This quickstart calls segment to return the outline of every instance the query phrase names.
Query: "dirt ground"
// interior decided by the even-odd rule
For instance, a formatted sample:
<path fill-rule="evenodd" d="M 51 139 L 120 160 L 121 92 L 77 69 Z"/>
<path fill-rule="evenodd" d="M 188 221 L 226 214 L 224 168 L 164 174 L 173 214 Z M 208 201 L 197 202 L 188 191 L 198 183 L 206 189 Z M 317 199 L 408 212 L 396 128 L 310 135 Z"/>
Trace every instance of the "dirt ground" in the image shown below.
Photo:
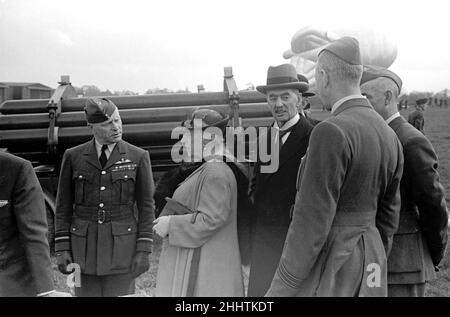
<path fill-rule="evenodd" d="M 450 109 L 442 109 L 437 107 L 431 108 L 426 108 L 425 115 L 425 133 L 433 145 L 439 158 L 440 165 L 439 170 L 442 184 L 445 186 L 447 206 L 450 206 Z M 136 280 L 136 294 L 142 296 L 153 296 L 157 271 L 158 259 L 161 247 L 161 239 L 156 239 L 154 247 L 154 251 L 151 255 L 151 269 Z M 435 280 L 428 284 L 426 296 L 436 296 L 445 297 L 450 296 L 450 244 L 448 245 L 446 254 L 442 262 L 442 267 Z M 66 277 L 57 271 L 55 263 L 53 266 L 55 273 L 55 282 L 58 290 L 63 290 L 68 291 L 66 284 Z M 325 119 L 330 113 L 320 111 L 313 111 L 312 117 L 319 119 Z M 406 117 L 411 110 L 403 110 L 401 114 Z"/>

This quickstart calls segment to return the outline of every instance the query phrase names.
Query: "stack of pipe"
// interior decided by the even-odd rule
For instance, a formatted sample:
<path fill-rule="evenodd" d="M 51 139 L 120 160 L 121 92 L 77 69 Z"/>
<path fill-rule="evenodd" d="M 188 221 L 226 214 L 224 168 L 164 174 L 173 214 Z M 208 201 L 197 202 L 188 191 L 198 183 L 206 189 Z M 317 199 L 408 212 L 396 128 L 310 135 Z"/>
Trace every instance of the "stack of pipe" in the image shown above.
<path fill-rule="evenodd" d="M 159 161 L 161 165 L 170 164 L 170 148 L 177 140 L 171 139 L 171 131 L 189 116 L 195 108 L 206 106 L 211 107 L 224 114 L 229 114 L 230 110 L 227 93 L 222 92 L 212 93 L 193 93 L 156 95 L 109 97 L 119 108 L 123 124 L 123 139 L 133 144 L 149 150 L 152 161 Z M 41 99 L 37 100 L 17 100 L 5 101 L 0 107 L 0 148 L 6 148 L 11 152 L 35 161 L 44 161 L 47 154 L 47 143 L 49 120 L 47 105 L 49 100 Z M 66 149 L 89 140 L 92 136 L 86 123 L 83 108 L 87 98 L 73 98 L 62 101 L 60 113 L 56 121 L 58 141 L 58 149 L 61 154 Z M 244 91 L 239 93 L 240 99 L 239 113 L 244 127 L 253 126 L 267 126 L 272 121 L 270 112 L 265 102 L 265 96 L 255 91 Z"/>

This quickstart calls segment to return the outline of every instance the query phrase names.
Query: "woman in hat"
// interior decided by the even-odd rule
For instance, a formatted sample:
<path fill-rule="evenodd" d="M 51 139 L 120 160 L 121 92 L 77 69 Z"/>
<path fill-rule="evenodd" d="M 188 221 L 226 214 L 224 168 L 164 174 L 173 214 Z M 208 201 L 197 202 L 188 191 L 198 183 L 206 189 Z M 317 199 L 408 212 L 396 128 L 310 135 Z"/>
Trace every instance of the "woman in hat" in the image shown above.
<path fill-rule="evenodd" d="M 228 118 L 211 109 L 200 109 L 193 112 L 191 120 L 185 121 L 186 133 L 182 140 L 183 150 L 191 154 L 191 159 L 204 162 L 181 182 L 163 209 L 159 218 L 155 220 L 154 232 L 164 239 L 160 256 L 156 284 L 156 296 L 188 297 L 193 296 L 244 296 L 244 290 L 237 230 L 237 182 L 232 170 L 224 161 L 224 157 L 232 158 L 223 143 L 223 137 Z M 194 129 L 202 129 L 202 140 L 192 138 Z M 195 142 L 201 142 L 201 153 L 195 153 Z M 212 135 L 207 132 L 214 126 L 218 134 Z"/>

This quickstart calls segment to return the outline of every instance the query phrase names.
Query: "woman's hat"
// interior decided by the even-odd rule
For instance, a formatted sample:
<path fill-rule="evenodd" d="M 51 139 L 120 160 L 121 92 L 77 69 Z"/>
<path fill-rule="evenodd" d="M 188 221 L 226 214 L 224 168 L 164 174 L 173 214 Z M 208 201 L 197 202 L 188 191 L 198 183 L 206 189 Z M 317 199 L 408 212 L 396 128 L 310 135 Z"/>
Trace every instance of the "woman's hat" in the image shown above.
<path fill-rule="evenodd" d="M 200 127 L 203 129 L 210 127 L 217 127 L 224 130 L 227 125 L 229 121 L 229 116 L 224 116 L 220 113 L 212 109 L 208 108 L 202 108 L 194 110 L 191 117 L 183 122 L 182 121 L 182 126 L 190 129 L 194 129 L 194 119 L 201 119 L 202 126 Z"/>

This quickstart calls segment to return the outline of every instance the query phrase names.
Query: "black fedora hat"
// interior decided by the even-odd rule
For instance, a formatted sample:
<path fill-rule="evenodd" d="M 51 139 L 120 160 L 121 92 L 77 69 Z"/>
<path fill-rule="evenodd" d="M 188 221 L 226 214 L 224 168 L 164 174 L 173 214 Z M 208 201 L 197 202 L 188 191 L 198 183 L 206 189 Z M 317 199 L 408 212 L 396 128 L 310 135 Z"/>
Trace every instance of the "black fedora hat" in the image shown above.
<path fill-rule="evenodd" d="M 256 89 L 260 92 L 265 94 L 267 90 L 274 89 L 284 89 L 282 88 L 291 89 L 297 89 L 302 93 L 307 91 L 309 87 L 309 84 L 298 80 L 296 71 L 294 66 L 290 64 L 284 64 L 277 66 L 271 66 L 268 68 L 266 85 L 257 86 Z"/>
<path fill-rule="evenodd" d="M 299 82 L 306 82 L 308 85 L 308 90 L 304 92 L 302 92 L 302 96 L 305 97 L 310 97 L 315 96 L 315 94 L 314 92 L 309 90 L 309 82 L 307 78 L 303 75 L 301 74 L 297 74 L 297 79 L 298 77 Z"/>

